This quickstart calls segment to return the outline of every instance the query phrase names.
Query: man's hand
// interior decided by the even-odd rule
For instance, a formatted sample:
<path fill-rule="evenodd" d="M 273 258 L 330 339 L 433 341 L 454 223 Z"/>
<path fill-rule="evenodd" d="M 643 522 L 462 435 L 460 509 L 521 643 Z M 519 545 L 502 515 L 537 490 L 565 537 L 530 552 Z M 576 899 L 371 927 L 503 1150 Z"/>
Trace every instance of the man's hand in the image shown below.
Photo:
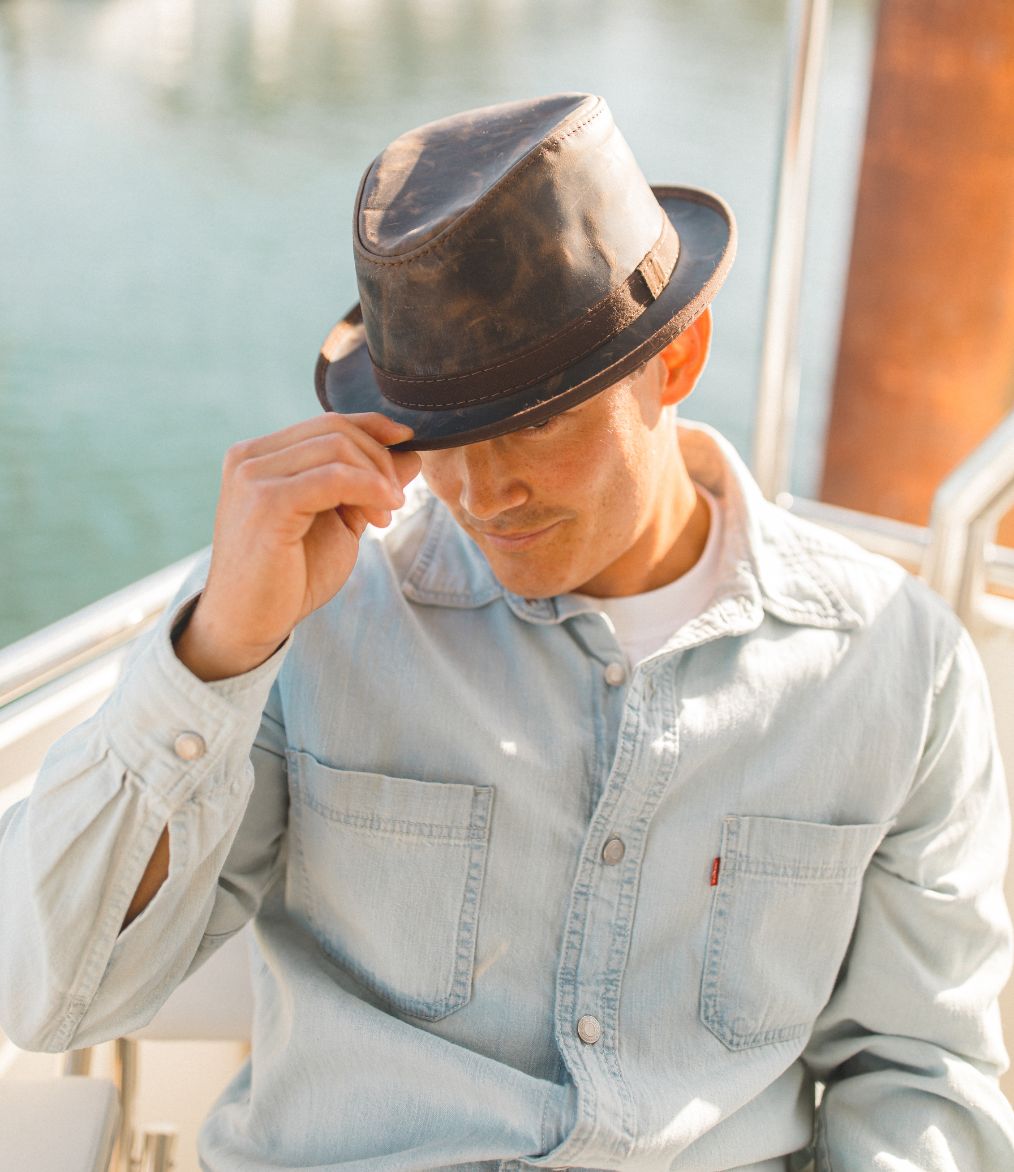
<path fill-rule="evenodd" d="M 239 442 L 226 452 L 214 531 L 211 562 L 205 588 L 176 646 L 177 655 L 200 679 L 211 680 L 242 674 L 266 660 L 304 617 L 330 600 L 343 587 L 357 559 L 359 540 L 368 523 L 383 527 L 390 523 L 392 510 L 404 502 L 403 487 L 418 473 L 421 462 L 416 452 L 389 452 L 386 446 L 407 440 L 413 431 L 376 413 L 343 416 L 329 412 L 264 436 Z"/>

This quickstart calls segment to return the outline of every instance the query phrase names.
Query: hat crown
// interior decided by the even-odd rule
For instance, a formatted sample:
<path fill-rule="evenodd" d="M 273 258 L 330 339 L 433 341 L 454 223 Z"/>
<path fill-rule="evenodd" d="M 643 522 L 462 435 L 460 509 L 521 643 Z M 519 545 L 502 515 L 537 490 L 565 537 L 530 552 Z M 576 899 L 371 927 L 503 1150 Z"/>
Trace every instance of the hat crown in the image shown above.
<path fill-rule="evenodd" d="M 378 156 L 367 173 L 359 202 L 357 228 L 360 245 L 379 256 L 399 256 L 429 242 L 473 205 L 564 119 L 596 101 L 587 94 L 562 94 L 529 101 L 518 101 L 472 110 L 418 127 L 398 137 Z"/>
<path fill-rule="evenodd" d="M 583 319 L 595 305 L 628 280 L 654 246 L 667 219 L 602 99 L 591 94 L 562 94 L 482 108 L 425 125 L 398 138 L 366 170 L 357 200 L 354 244 L 362 313 L 368 347 L 376 369 L 394 378 L 448 380 L 488 371 L 532 351 Z"/>

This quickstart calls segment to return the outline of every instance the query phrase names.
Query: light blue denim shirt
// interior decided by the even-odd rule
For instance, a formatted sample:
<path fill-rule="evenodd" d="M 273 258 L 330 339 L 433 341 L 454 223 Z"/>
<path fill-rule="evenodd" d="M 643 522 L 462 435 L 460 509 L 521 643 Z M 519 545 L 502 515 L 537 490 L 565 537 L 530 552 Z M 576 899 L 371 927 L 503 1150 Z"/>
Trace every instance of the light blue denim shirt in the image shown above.
<path fill-rule="evenodd" d="M 205 685 L 174 657 L 169 632 L 199 590 L 206 568 L 197 568 L 99 713 L 54 744 L 32 794 L 0 822 L 0 1021 L 19 1045 L 48 1051 L 84 1046 L 145 1024 L 179 980 L 255 916 L 253 1056 L 223 1093 L 201 1131 L 201 1163 L 214 1172 L 290 1169 L 514 1169 L 531 1166 L 694 1172 L 785 1170 L 812 1162 L 823 1172 L 997 1172 L 1014 1167 L 1014 1117 L 995 1080 L 1006 1064 L 995 998 L 1010 969 L 1010 925 L 1000 888 L 1009 846 L 1006 792 L 983 669 L 969 636 L 940 598 L 894 564 L 766 503 L 732 446 L 710 427 L 679 421 L 689 472 L 724 508 L 721 586 L 708 608 L 629 674 L 607 622 L 569 597 L 532 601 L 506 593 L 442 506 L 423 492 L 389 531 L 366 536 L 353 578 L 261 667 L 236 679 Z M 120 933 L 127 906 L 167 819 L 171 838 L 170 876 L 144 913 Z"/>

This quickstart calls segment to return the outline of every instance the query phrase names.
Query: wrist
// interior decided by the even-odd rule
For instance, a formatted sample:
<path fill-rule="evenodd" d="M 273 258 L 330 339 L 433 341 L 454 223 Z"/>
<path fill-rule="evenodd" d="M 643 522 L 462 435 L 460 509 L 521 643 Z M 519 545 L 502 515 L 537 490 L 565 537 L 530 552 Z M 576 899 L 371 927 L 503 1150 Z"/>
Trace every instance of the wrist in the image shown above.
<path fill-rule="evenodd" d="M 239 645 L 218 633 L 201 610 L 199 595 L 193 606 L 178 621 L 171 634 L 171 640 L 176 656 L 190 672 L 206 683 L 242 675 L 258 667 L 273 655 L 285 642 L 284 638 L 277 643 L 259 646 Z"/>

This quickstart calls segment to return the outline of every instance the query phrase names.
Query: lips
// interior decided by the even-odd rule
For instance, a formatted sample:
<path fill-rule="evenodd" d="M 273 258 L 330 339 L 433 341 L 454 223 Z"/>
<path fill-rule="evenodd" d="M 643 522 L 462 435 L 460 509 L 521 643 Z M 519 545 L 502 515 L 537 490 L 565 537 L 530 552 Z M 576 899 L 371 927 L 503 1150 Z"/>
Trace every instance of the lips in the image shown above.
<path fill-rule="evenodd" d="M 497 549 L 512 551 L 523 549 L 533 544 L 558 526 L 561 522 L 555 521 L 547 526 L 532 530 L 522 531 L 516 531 L 508 534 L 477 531 L 477 535 Z"/>

